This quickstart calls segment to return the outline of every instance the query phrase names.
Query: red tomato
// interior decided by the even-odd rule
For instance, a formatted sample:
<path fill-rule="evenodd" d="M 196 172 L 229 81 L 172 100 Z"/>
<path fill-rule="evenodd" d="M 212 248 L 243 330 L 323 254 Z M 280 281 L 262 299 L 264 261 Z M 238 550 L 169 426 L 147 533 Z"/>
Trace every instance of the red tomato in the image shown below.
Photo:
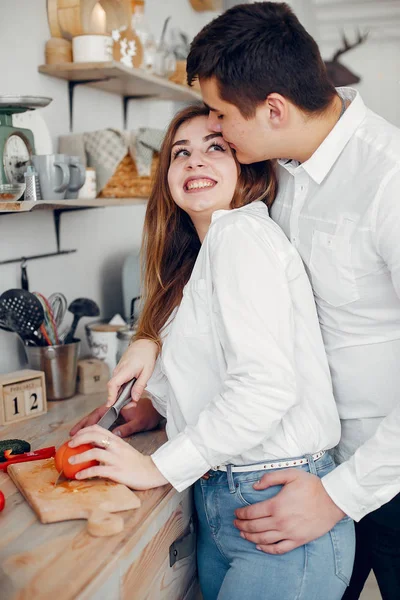
<path fill-rule="evenodd" d="M 5 499 L 4 495 L 0 490 L 0 512 L 4 509 L 5 505 Z"/>
<path fill-rule="evenodd" d="M 72 465 L 67 461 L 71 456 L 83 453 L 93 448 L 93 444 L 83 444 L 74 448 L 68 447 L 68 441 L 57 449 L 55 457 L 55 466 L 59 472 L 63 471 L 64 476 L 69 479 L 75 479 L 75 475 L 80 471 L 99 464 L 98 461 L 94 460 Z"/>

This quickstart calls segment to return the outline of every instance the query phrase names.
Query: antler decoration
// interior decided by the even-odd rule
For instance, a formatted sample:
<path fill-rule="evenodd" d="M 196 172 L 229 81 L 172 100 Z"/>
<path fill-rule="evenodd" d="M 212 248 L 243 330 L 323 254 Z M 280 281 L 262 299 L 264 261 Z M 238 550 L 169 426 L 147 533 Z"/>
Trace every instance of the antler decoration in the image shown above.
<path fill-rule="evenodd" d="M 350 44 L 343 31 L 342 36 L 343 47 L 337 50 L 332 58 L 332 62 L 336 62 L 339 56 L 340 56 L 352 49 L 363 43 L 367 39 L 369 32 L 362 34 L 358 29 L 357 34 L 357 38 L 356 43 Z"/>
<path fill-rule="evenodd" d="M 343 32 L 342 37 L 342 47 L 337 50 L 330 61 L 325 61 L 325 64 L 329 78 L 335 87 L 347 86 L 360 82 L 360 77 L 352 72 L 346 67 L 339 62 L 338 58 L 342 55 L 366 41 L 369 33 L 368 31 L 363 34 L 362 35 L 358 29 L 356 41 L 351 45 Z"/>

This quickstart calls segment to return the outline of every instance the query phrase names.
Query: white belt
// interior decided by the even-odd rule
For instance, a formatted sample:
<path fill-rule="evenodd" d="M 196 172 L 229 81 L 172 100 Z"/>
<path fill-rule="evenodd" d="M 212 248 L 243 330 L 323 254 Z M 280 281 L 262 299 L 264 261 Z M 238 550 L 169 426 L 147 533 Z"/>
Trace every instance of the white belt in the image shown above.
<path fill-rule="evenodd" d="M 286 460 L 285 459 L 275 462 L 257 463 L 249 465 L 237 466 L 232 466 L 231 469 L 232 472 L 247 472 L 263 470 L 267 470 L 283 468 L 295 467 L 303 465 L 308 463 L 307 457 L 299 457 L 301 458 Z M 321 458 L 325 453 L 325 449 L 324 451 L 320 451 L 312 455 L 312 459 L 316 461 Z M 212 468 L 212 470 L 227 471 L 227 465 L 222 465 L 217 467 Z"/>

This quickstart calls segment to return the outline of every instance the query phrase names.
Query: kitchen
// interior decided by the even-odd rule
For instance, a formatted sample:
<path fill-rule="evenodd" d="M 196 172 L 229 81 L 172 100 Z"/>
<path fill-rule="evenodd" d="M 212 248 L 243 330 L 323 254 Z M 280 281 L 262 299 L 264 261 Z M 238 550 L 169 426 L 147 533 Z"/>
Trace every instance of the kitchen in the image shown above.
<path fill-rule="evenodd" d="M 129 319 L 123 306 L 121 271 L 127 255 L 138 251 L 146 204 L 141 202 L 133 205 L 66 212 L 62 214 L 60 226 L 60 249 L 78 249 L 76 253 L 26 262 L 31 290 L 38 290 L 46 296 L 56 291 L 62 291 L 69 301 L 79 297 L 91 298 L 98 304 L 101 316 L 109 319 L 118 313 Z M 400 124 L 399 106 L 395 100 L 399 77 L 398 28 L 397 2 L 373 3 L 315 2 L 315 11 L 309 8 L 310 2 L 293 2 L 294 9 L 313 27 L 321 31 L 323 55 L 329 60 L 340 43 L 339 31 L 344 25 L 349 36 L 354 36 L 354 23 L 364 31 L 373 25 L 378 29 L 375 38 L 357 48 L 342 61 L 363 79 L 358 86 L 371 108 L 396 125 Z M 40 74 L 37 66 L 44 64 L 44 44 L 50 38 L 45 2 L 18 1 L 7 3 L 1 26 L 3 47 L 8 50 L 1 55 L 4 76 L 3 93 L 51 97 L 52 102 L 40 111 L 51 133 L 54 151 L 57 147 L 58 137 L 68 135 L 70 114 L 66 81 Z M 35 210 L 29 214 L 0 215 L 0 260 L 53 252 L 57 246 L 52 210 Z M 120 96 L 81 85 L 74 90 L 73 133 L 92 131 L 105 127 L 123 129 L 123 108 Z M 73 400 L 58 404 L 60 416 L 54 419 L 50 401 L 47 414 L 21 423 L 1 432 L 1 438 L 29 438 L 31 429 L 37 428 L 34 448 L 46 445 L 57 445 L 65 439 L 70 425 L 102 401 L 94 395 L 81 402 L 76 410 L 71 409 Z M 192 37 L 217 13 L 195 11 L 187 0 L 161 2 L 146 0 L 146 15 L 159 36 L 167 16 Z M 176 102 L 132 100 L 128 103 L 127 128 L 134 130 L 140 127 L 163 129 L 179 106 Z M 10 373 L 27 366 L 17 337 L 2 331 L 0 335 L 1 373 Z M 20 264 L 1 265 L 1 291 L 20 287 Z M 77 521 L 67 530 L 67 523 L 46 527 L 58 529 L 58 535 L 83 532 L 82 521 Z M 11 482 L 7 482 L 6 495 L 11 494 L 27 520 L 33 513 L 17 493 L 11 493 Z M 78 326 L 77 335 L 82 341 L 82 356 L 88 356 L 89 350 L 85 329 L 87 320 L 83 319 Z M 27 586 L 31 577 L 18 570 L 18 585 Z M 45 540 L 50 536 L 45 525 L 36 524 L 35 528 Z M 109 590 L 113 589 L 118 577 L 116 570 L 110 575 Z M 98 587 L 98 597 L 114 597 Z M 85 581 L 87 597 L 96 597 L 88 585 Z M 55 421 L 60 422 L 60 429 L 51 434 Z M 139 436 L 138 443 L 149 444 L 154 443 Z M 34 573 L 40 569 L 40 557 L 35 555 L 37 562 Z M 115 550 L 107 546 L 104 550 L 106 556 Z M 98 579 L 92 586 L 100 586 Z M 6 594 L 12 594 L 9 586 Z M 22 552 L 18 546 L 15 553 Z"/>

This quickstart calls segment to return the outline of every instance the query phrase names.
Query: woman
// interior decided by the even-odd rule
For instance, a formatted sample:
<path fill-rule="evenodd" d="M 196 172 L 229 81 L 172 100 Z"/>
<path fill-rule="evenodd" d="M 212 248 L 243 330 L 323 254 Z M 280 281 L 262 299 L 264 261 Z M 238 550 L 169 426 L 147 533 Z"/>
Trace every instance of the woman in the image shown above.
<path fill-rule="evenodd" d="M 145 216 L 145 302 L 137 334 L 159 344 L 161 351 L 147 389 L 158 412 L 167 418 L 168 441 L 150 457 L 142 455 L 118 437 L 95 425 L 81 429 L 69 444 L 73 446 L 89 442 L 99 446 L 70 460 L 76 463 L 94 458 L 102 464 L 80 472 L 76 477 L 104 476 L 139 490 L 171 483 L 180 492 L 195 482 L 195 501 L 198 518 L 198 560 L 199 576 L 204 599 L 235 600 L 262 598 L 285 600 L 321 598 L 321 586 L 324 600 L 340 600 L 350 577 L 354 551 L 353 523 L 347 518 L 337 524 L 331 532 L 313 542 L 282 556 L 266 555 L 240 536 L 233 523 L 235 509 L 275 496 L 278 487 L 256 492 L 253 485 L 265 471 L 292 466 L 322 477 L 335 467 L 327 451 L 339 441 L 340 427 L 311 289 L 299 255 L 268 215 L 267 205 L 274 200 L 275 181 L 270 163 L 239 166 L 228 144 L 216 133 L 209 133 L 206 109 L 192 106 L 180 112 L 170 124 L 160 155 L 160 167 Z"/>

